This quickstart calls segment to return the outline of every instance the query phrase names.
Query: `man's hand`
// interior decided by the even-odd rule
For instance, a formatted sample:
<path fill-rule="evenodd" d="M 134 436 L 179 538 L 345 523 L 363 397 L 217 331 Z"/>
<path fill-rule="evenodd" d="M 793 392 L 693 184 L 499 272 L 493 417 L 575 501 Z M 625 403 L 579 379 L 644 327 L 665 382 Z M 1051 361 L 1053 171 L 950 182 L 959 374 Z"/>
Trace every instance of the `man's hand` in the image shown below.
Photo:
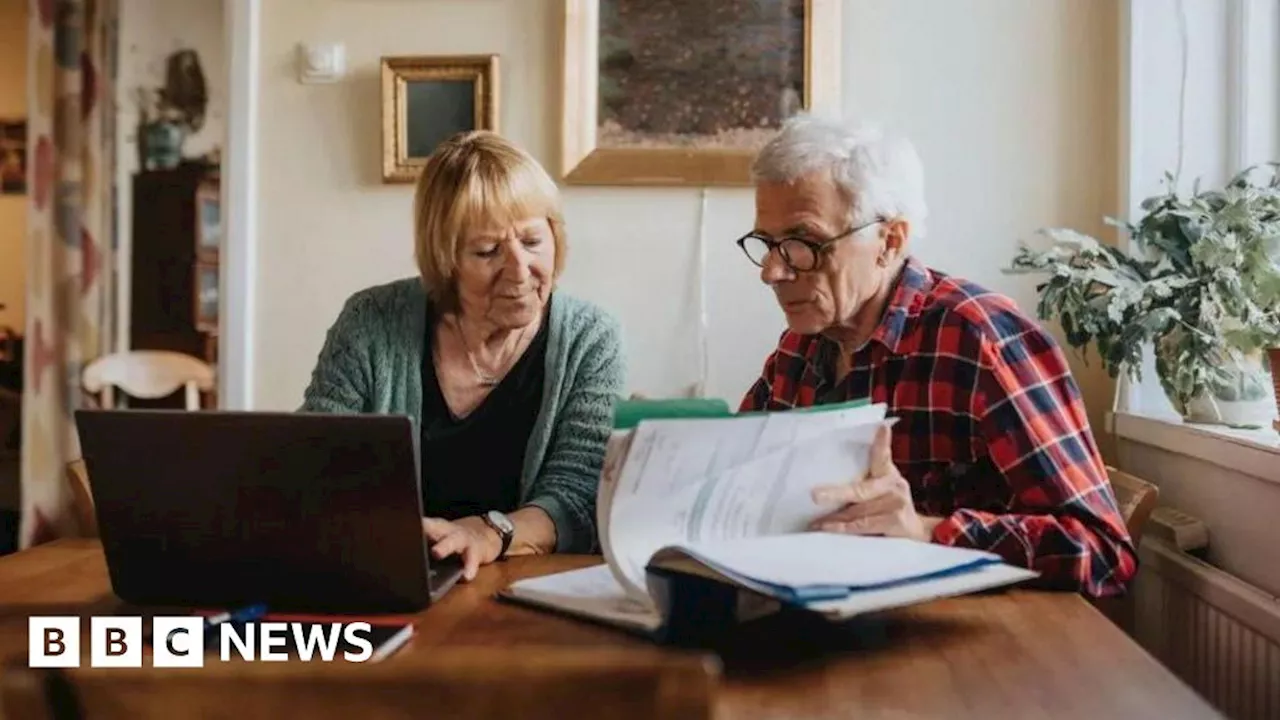
<path fill-rule="evenodd" d="M 921 517 L 916 512 L 907 480 L 902 476 L 892 461 L 890 425 L 884 423 L 879 429 L 872 445 L 868 475 L 862 481 L 851 484 L 815 488 L 813 498 L 816 503 L 825 505 L 842 504 L 839 509 L 820 518 L 812 523 L 812 529 L 828 532 L 837 532 L 860 535 L 877 535 L 908 538 L 926 542 L 931 541 L 933 529 L 941 522 L 941 518 Z"/>
<path fill-rule="evenodd" d="M 437 559 L 442 559 L 451 555 L 460 555 L 463 563 L 463 579 L 467 581 L 474 579 L 480 566 L 494 562 L 500 553 L 502 544 L 501 536 L 479 517 L 465 517 L 452 522 L 437 518 L 423 518 L 423 531 L 432 544 L 432 555 Z"/>

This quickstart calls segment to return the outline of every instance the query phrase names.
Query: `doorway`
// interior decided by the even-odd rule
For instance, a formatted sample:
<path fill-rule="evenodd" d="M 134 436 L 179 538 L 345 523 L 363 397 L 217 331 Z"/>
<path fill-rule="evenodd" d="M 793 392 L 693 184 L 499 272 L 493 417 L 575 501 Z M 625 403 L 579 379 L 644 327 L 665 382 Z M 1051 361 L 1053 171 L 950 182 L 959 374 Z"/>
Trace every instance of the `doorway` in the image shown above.
<path fill-rule="evenodd" d="M 27 182 L 28 155 L 27 151 L 28 55 L 29 0 L 0 0 L 0 555 L 16 548 L 20 501 L 22 405 L 26 286 Z"/>
<path fill-rule="evenodd" d="M 116 347 L 121 349 L 174 351 L 205 361 L 219 376 L 220 304 L 223 230 L 221 157 L 226 141 L 227 60 L 224 6 L 222 0 L 119 0 L 119 50 L 117 126 L 118 254 L 119 288 Z M 131 407 L 184 407 L 184 395 L 179 392 L 158 400 L 127 399 Z M 201 409 L 217 409 L 219 392 L 216 387 L 201 395 Z"/>
<path fill-rule="evenodd" d="M 70 95 L 93 91 L 97 109 L 86 132 L 102 142 L 83 144 L 96 156 L 58 155 L 54 174 L 70 163 L 70 173 L 90 166 L 94 192 L 108 191 L 81 221 L 92 224 L 92 234 L 78 244 L 54 222 L 69 217 L 61 209 L 55 214 L 49 167 L 28 175 L 33 191 L 28 205 L 27 266 L 41 258 L 47 271 L 56 255 L 58 273 L 28 274 L 26 293 L 26 378 L 37 378 L 23 389 L 22 523 L 19 548 L 47 541 L 62 531 L 67 510 L 62 468 L 79 453 L 59 392 L 79 393 L 77 379 L 84 360 L 133 347 L 133 222 L 139 204 L 131 193 L 134 173 L 201 169 L 183 246 L 188 248 L 180 300 L 168 295 L 158 302 L 180 312 L 202 335 L 188 354 L 214 358 L 219 385 L 205 397 L 206 406 L 245 411 L 252 408 L 253 253 L 255 246 L 256 99 L 262 0 L 69 0 L 74 17 L 44 13 L 55 4 L 32 3 L 25 36 L 5 47 L 29 47 L 26 76 L 39 83 L 27 95 L 50 100 L 49 73 L 32 73 L 32 66 L 65 59 L 53 54 L 57 34 L 71 27 L 94 28 L 88 50 L 93 56 L 86 83 L 64 87 Z M 46 159 L 54 127 L 49 114 L 59 106 L 47 102 L 29 107 L 28 136 L 32 138 L 32 160 Z M 51 291 L 70 292 L 81 291 L 73 324 L 50 312 Z M 165 88 L 164 122 L 137 122 L 143 108 L 158 109 L 140 88 Z M 147 79 L 131 83 L 119 73 L 127 53 L 135 54 Z M 199 19 L 182 18 L 183 11 L 215 10 Z M 139 42 L 123 36 L 139 29 L 148 36 Z M 137 142 L 139 128 L 147 128 L 146 147 Z M 63 67 L 72 74 L 84 66 L 70 61 Z M 200 60 L 200 72 L 193 71 L 191 48 Z M 200 50 L 200 41 L 210 45 L 209 59 Z M 217 141 L 192 141 L 201 132 Z M 211 252 L 212 238 L 218 238 L 216 256 Z M 174 127 L 187 132 L 174 139 Z M 193 31 L 205 38 L 188 41 Z"/>

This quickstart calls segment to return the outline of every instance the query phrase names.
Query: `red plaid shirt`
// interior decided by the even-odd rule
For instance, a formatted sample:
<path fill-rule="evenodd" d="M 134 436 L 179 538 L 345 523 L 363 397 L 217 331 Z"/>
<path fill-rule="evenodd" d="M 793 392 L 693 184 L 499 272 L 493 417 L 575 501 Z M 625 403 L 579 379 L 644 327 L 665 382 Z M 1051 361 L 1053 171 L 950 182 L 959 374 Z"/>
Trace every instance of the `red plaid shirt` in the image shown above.
<path fill-rule="evenodd" d="M 1040 585 L 1102 596 L 1121 594 L 1137 569 L 1136 555 L 1090 429 L 1080 393 L 1058 344 L 1008 298 L 926 268 L 909 258 L 880 324 L 868 342 L 854 353 L 849 374 L 839 381 L 833 377 L 839 346 L 823 336 L 784 332 L 776 350 L 767 358 L 762 375 L 743 400 L 741 410 L 781 410 L 860 398 L 886 403 L 890 414 L 899 418 L 892 439 L 893 460 L 910 485 L 917 513 L 944 518 L 933 533 L 933 542 L 988 549 L 1014 564 L 1041 572 Z"/>

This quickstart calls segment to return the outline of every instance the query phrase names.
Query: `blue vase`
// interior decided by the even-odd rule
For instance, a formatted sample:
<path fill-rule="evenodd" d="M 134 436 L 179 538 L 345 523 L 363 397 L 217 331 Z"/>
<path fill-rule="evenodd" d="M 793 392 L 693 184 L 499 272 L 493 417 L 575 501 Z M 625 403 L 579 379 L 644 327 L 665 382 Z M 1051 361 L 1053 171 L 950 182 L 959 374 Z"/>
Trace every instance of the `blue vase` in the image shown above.
<path fill-rule="evenodd" d="M 145 143 L 146 151 L 146 169 L 171 169 L 177 167 L 181 162 L 181 150 L 184 138 L 182 129 L 175 124 L 162 122 L 148 124 L 146 131 Z"/>

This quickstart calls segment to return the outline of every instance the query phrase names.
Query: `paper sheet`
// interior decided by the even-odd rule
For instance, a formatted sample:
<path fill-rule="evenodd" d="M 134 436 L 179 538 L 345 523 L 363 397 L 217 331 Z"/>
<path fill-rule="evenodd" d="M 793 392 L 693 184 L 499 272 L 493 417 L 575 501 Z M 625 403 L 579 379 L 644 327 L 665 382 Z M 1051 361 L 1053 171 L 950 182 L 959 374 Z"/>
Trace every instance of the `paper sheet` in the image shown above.
<path fill-rule="evenodd" d="M 1005 564 L 992 564 L 972 572 L 942 577 L 931 580 L 856 593 L 844 599 L 811 604 L 807 608 L 834 620 L 842 620 L 866 613 L 913 605 L 941 598 L 960 596 L 1027 581 L 1038 576 L 1037 572 Z"/>
<path fill-rule="evenodd" d="M 616 581 L 606 564 L 592 567 L 522 580 L 512 584 L 507 591 L 513 597 L 539 605 L 631 628 L 653 631 L 661 626 L 661 618 L 652 602 L 646 604 L 630 598 Z"/>
<path fill-rule="evenodd" d="M 664 546 L 708 540 L 805 531 L 810 521 L 833 509 L 814 504 L 810 491 L 817 485 L 857 481 L 865 472 L 871 442 L 885 411 L 883 404 L 829 413 L 802 413 L 744 417 L 723 421 L 668 421 L 640 424 L 631 441 L 631 451 L 616 485 L 608 491 L 607 554 L 617 582 L 634 598 L 645 598 L 645 567 L 653 553 Z"/>
<path fill-rule="evenodd" d="M 810 532 L 769 538 L 753 537 L 704 542 L 680 549 L 727 576 L 749 579 L 757 583 L 793 588 L 816 587 L 841 587 L 857 590 L 920 579 L 1002 561 L 999 556 L 985 551 L 947 546 L 900 538 L 868 537 L 840 534 Z"/>

